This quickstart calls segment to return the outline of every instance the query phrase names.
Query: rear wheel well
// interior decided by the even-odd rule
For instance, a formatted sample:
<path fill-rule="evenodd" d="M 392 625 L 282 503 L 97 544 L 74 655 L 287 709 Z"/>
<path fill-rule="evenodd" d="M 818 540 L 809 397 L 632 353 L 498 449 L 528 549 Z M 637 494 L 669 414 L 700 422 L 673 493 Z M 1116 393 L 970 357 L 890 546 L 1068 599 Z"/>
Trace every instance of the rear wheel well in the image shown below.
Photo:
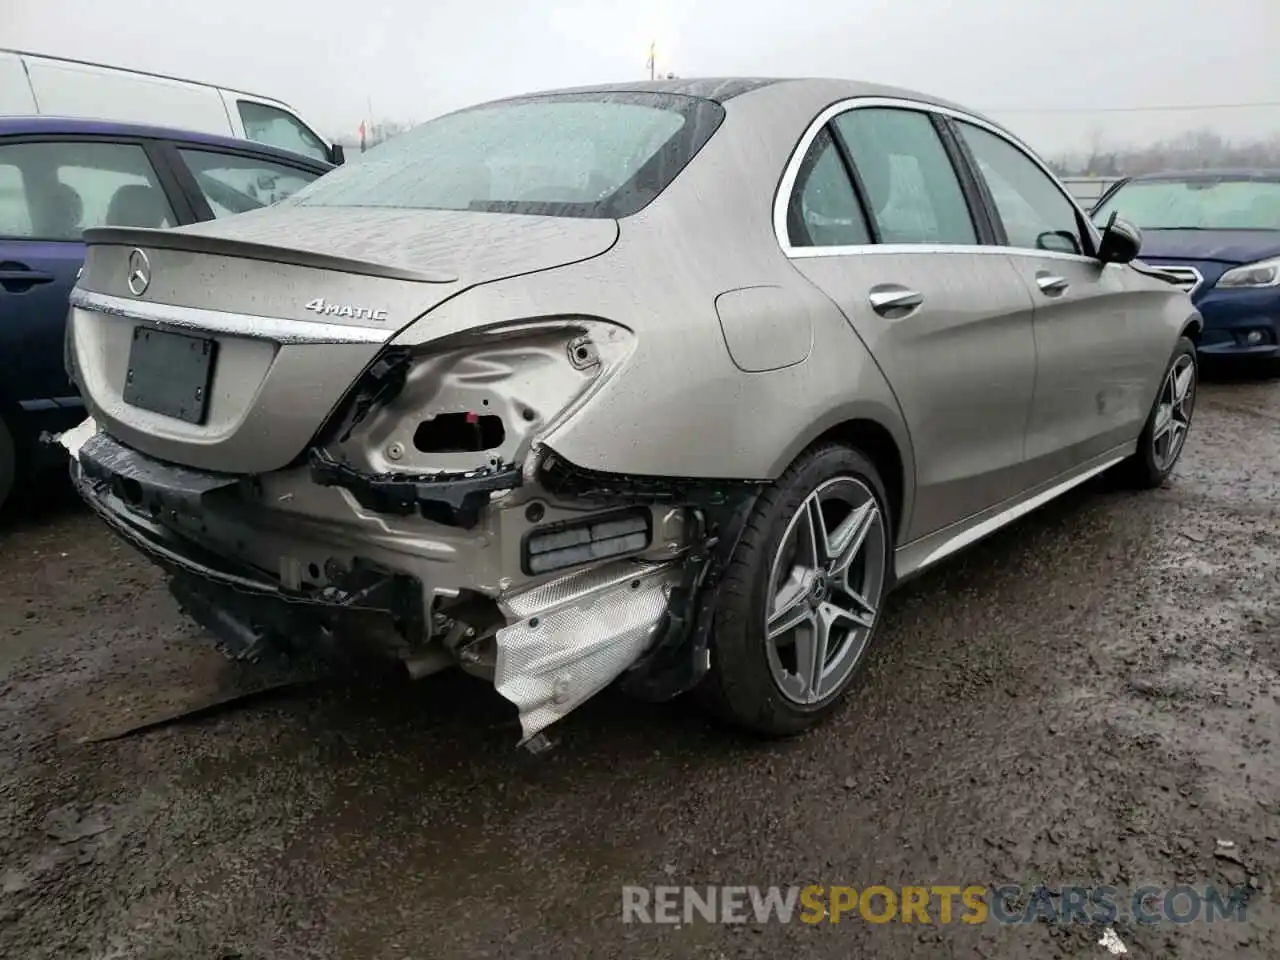
<path fill-rule="evenodd" d="M 895 440 L 887 429 L 873 420 L 856 419 L 839 423 L 814 440 L 814 445 L 832 442 L 842 443 L 860 451 L 873 462 L 881 476 L 889 502 L 895 537 L 903 521 L 902 512 L 904 493 L 904 469 L 901 455 Z"/>

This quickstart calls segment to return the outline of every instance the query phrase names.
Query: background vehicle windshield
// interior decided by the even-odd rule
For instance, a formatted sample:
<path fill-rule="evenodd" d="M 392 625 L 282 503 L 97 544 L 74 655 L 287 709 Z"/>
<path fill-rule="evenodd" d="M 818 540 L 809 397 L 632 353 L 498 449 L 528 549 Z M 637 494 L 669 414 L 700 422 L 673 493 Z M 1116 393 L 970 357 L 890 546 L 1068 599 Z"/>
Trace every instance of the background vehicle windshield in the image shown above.
<path fill-rule="evenodd" d="M 289 202 L 306 205 L 490 211 L 570 217 L 617 218 L 637 212 L 661 192 L 709 138 L 723 118 L 723 108 L 711 101 L 680 95 L 626 93 L 547 96 L 497 102 L 439 117 L 391 140 L 295 194 Z"/>
<path fill-rule="evenodd" d="M 1235 229 L 1257 229 L 1280 230 L 1280 181 L 1224 180 L 1189 180 L 1183 181 L 1138 181 L 1123 186 L 1093 213 L 1094 222 L 1101 227 L 1115 210 L 1123 218 L 1146 230 L 1189 228 L 1226 230 Z"/>

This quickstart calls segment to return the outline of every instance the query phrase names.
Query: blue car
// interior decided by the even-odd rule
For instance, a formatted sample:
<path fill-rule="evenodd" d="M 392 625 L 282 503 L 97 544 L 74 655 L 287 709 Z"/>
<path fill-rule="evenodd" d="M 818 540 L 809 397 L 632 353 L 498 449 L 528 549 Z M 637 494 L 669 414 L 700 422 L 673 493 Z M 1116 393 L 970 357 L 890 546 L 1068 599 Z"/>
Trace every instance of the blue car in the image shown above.
<path fill-rule="evenodd" d="M 1280 370 L 1280 170 L 1211 170 L 1134 176 L 1117 182 L 1100 199 L 1091 216 L 1101 226 L 1115 213 L 1143 230 L 1141 260 L 1166 273 L 1188 291 L 1204 319 L 1204 329 L 1197 348 L 1203 358 L 1259 358 Z"/>
<path fill-rule="evenodd" d="M 69 295 L 84 259 L 83 229 L 102 226 L 169 227 L 250 211 L 282 199 L 333 168 L 328 164 L 254 142 L 146 126 L 46 117 L 0 118 L 0 507 L 21 480 L 31 477 L 41 467 L 40 433 L 65 430 L 85 417 L 84 407 L 64 368 L 64 333 Z"/>

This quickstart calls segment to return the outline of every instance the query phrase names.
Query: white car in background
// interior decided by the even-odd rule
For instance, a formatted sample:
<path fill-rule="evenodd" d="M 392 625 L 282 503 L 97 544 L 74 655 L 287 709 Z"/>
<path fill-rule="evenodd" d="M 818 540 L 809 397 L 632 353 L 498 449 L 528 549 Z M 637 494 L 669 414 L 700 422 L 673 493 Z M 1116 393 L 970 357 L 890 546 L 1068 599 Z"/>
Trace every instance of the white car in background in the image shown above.
<path fill-rule="evenodd" d="M 28 116 L 39 115 L 104 120 L 167 127 L 254 141 L 336 165 L 344 161 L 343 147 L 326 140 L 291 107 L 279 100 L 200 82 L 94 63 L 0 48 L 0 116 Z"/>

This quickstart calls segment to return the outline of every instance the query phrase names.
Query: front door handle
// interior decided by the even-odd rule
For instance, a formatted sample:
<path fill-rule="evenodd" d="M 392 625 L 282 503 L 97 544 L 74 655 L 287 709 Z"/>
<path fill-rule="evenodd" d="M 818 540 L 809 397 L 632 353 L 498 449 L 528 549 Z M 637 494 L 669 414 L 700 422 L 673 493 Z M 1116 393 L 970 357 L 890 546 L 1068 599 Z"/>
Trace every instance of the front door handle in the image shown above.
<path fill-rule="evenodd" d="M 915 309 L 923 303 L 924 297 L 920 292 L 897 285 L 885 285 L 872 289 L 867 297 L 873 310 L 882 315 L 886 315 Z"/>
<path fill-rule="evenodd" d="M 1070 284 L 1066 278 L 1041 272 L 1036 275 L 1036 284 L 1042 292 L 1050 296 L 1059 296 L 1069 288 Z"/>

